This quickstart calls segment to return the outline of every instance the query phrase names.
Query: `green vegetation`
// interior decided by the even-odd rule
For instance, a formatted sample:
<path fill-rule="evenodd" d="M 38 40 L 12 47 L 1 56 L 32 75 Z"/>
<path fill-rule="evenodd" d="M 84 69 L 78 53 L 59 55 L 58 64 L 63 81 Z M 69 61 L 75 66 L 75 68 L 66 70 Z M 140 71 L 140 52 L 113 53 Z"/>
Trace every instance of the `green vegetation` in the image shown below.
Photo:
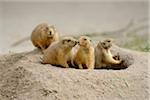
<path fill-rule="evenodd" d="M 140 51 L 149 52 L 150 50 L 150 44 L 149 40 L 142 37 L 136 36 L 132 37 L 132 40 L 128 41 L 127 41 L 121 46 L 123 47 L 135 50 Z"/>
<path fill-rule="evenodd" d="M 144 52 L 150 52 L 150 40 L 148 38 L 149 36 L 148 27 L 149 29 L 148 24 L 148 19 L 144 19 L 140 21 L 135 20 L 137 21 L 131 21 L 133 20 L 129 21 L 129 22 L 126 26 L 120 29 L 112 31 L 102 32 L 88 33 L 80 34 L 79 34 L 75 37 L 79 37 L 81 35 L 85 35 L 90 37 L 95 41 L 93 42 L 98 42 L 100 40 L 104 38 L 112 38 L 116 41 L 117 45 L 121 46 L 121 47 L 130 49 Z"/>
<path fill-rule="evenodd" d="M 93 35 L 95 34 L 91 35 L 93 34 L 89 35 L 89 33 L 87 36 L 91 37 L 93 40 L 98 41 L 102 39 L 103 38 L 113 38 L 118 41 L 115 42 L 121 47 L 130 49 L 144 52 L 150 52 L 150 40 L 148 40 L 148 34 L 145 34 L 141 36 L 137 35 L 136 32 L 134 33 L 130 33 L 126 34 L 126 37 L 125 37 L 120 34 L 121 35 L 113 33 L 112 34 L 108 34 L 104 35 L 105 34 Z"/>

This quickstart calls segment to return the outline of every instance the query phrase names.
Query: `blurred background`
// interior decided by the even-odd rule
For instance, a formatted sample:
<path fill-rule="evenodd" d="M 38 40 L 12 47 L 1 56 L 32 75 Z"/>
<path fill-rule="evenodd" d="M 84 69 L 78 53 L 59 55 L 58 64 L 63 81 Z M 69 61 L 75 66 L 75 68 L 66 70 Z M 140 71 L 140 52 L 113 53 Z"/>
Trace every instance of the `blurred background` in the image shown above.
<path fill-rule="evenodd" d="M 17 52 L 29 51 L 34 49 L 34 47 L 29 39 L 15 46 L 11 45 L 31 35 L 31 33 L 36 26 L 38 24 L 42 22 L 48 22 L 50 25 L 54 25 L 62 37 L 63 36 L 75 36 L 86 35 L 91 37 L 94 43 L 96 43 L 100 40 L 108 37 L 115 39 L 115 43 L 121 47 L 135 50 L 140 51 L 149 52 L 150 48 L 148 25 L 149 18 L 148 11 L 148 0 L 138 1 L 125 1 L 121 2 L 115 1 L 107 2 L 103 1 L 89 2 L 68 2 L 70 1 L 63 2 L 59 1 L 55 2 L 49 2 L 45 1 L 41 2 L 28 2 L 10 1 L 0 1 L 0 53 Z"/>

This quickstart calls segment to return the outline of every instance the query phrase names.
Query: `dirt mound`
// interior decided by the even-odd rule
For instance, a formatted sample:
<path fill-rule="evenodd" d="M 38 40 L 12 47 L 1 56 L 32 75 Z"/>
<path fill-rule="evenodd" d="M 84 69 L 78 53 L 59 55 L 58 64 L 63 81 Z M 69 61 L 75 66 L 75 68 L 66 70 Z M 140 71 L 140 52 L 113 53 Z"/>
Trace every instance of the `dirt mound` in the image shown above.
<path fill-rule="evenodd" d="M 40 58 L 42 55 L 36 50 L 29 52 L 22 53 L 16 54 L 1 55 L 0 58 L 0 100 L 113 100 L 148 100 L 149 90 L 148 81 L 149 77 L 148 70 L 148 53 L 144 53 L 133 51 L 128 50 L 116 47 L 113 47 L 112 52 L 117 53 L 118 51 L 123 59 L 127 59 L 126 65 L 128 65 L 128 68 L 120 70 L 108 70 L 104 69 L 88 70 L 82 70 L 71 68 L 62 68 L 54 66 L 48 64 L 43 66 L 40 62 Z"/>

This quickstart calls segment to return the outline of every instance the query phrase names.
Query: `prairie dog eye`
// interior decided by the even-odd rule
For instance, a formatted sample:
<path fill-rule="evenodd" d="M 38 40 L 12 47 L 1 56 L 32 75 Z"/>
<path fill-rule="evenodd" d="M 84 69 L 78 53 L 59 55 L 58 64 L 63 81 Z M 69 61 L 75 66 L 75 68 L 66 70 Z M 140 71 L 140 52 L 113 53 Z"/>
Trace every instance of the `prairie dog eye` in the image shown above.
<path fill-rule="evenodd" d="M 44 30 L 45 31 L 47 32 L 49 29 L 48 27 L 45 27 Z"/>
<path fill-rule="evenodd" d="M 101 44 L 105 45 L 107 43 L 104 42 Z"/>
<path fill-rule="evenodd" d="M 112 42 L 109 40 L 107 40 L 107 42 Z"/>
<path fill-rule="evenodd" d="M 70 42 L 72 40 L 67 40 L 67 42 Z"/>
<path fill-rule="evenodd" d="M 84 38 L 84 42 L 85 41 L 88 39 Z"/>

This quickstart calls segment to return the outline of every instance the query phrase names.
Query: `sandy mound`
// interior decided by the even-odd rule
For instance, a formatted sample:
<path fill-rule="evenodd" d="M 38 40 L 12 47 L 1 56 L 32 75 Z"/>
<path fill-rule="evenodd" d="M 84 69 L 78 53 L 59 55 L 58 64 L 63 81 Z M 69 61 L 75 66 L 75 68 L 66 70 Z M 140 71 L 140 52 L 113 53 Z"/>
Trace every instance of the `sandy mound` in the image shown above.
<path fill-rule="evenodd" d="M 0 100 L 148 100 L 149 91 L 148 82 L 149 77 L 148 70 L 148 53 L 142 53 L 128 50 L 120 48 L 117 48 L 118 52 L 123 56 L 120 57 L 126 57 L 123 59 L 127 59 L 127 63 L 130 65 L 127 69 L 117 70 L 108 70 L 104 69 L 98 70 L 82 70 L 71 68 L 61 68 L 49 65 L 44 65 L 40 64 L 40 58 L 41 54 L 37 51 L 34 51 L 16 54 L 1 55 L 0 58 Z M 132 60 L 129 58 L 133 58 Z"/>

